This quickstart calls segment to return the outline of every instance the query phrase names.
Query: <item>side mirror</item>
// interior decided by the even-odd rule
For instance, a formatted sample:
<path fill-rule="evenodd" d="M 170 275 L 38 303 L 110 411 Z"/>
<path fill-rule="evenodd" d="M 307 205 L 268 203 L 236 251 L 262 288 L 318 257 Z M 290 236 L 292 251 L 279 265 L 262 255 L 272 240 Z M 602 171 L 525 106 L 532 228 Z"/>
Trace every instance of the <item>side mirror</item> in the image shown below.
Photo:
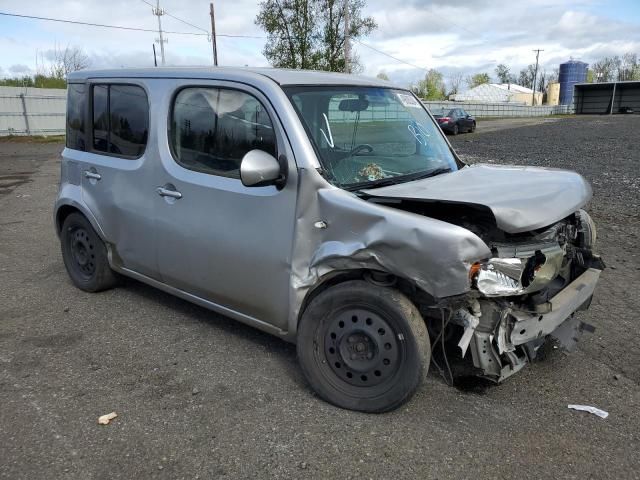
<path fill-rule="evenodd" d="M 240 178 L 244 186 L 250 187 L 254 187 L 277 184 L 283 181 L 283 177 L 281 174 L 281 168 L 277 159 L 265 151 L 255 149 L 246 153 L 241 161 L 240 168 Z"/>

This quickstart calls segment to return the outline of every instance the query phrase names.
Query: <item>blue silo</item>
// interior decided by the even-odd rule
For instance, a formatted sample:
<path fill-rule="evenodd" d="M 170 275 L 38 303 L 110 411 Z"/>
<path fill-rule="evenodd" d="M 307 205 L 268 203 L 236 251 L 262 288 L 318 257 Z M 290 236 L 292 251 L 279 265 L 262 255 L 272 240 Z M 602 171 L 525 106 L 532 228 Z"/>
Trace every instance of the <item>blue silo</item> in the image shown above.
<path fill-rule="evenodd" d="M 587 78 L 588 64 L 580 61 L 570 60 L 559 65 L 559 80 L 560 86 L 559 103 L 562 105 L 573 105 L 574 84 L 586 82 Z"/>

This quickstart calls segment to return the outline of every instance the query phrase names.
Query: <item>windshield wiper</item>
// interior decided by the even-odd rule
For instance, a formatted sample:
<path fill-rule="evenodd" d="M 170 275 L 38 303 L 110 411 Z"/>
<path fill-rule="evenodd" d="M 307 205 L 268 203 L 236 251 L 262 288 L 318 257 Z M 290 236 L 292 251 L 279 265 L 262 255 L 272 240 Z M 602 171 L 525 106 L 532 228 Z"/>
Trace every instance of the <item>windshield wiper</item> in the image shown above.
<path fill-rule="evenodd" d="M 447 173 L 451 172 L 451 168 L 447 167 L 440 167 L 442 168 L 437 168 L 433 170 L 425 172 L 422 172 L 416 176 L 412 178 L 411 179 L 411 180 L 415 180 L 432 177 L 435 176 L 445 173 Z"/>
<path fill-rule="evenodd" d="M 432 177 L 441 174 L 450 172 L 451 168 L 447 167 L 443 167 L 432 170 L 424 172 L 424 171 L 415 173 L 381 179 L 350 184 L 343 187 L 345 190 L 352 191 L 358 191 L 364 189 L 378 188 L 407 182 Z"/>

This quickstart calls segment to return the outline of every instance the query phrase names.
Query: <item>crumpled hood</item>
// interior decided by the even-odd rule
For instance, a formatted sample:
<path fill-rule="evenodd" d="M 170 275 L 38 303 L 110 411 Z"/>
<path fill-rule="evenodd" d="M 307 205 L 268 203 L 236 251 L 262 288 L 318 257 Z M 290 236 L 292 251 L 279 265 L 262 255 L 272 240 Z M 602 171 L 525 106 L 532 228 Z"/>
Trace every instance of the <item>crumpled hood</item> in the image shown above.
<path fill-rule="evenodd" d="M 585 205 L 590 200 L 592 193 L 591 187 L 581 175 L 572 171 L 547 168 L 476 164 L 451 173 L 391 186 L 365 190 L 363 192 L 372 197 L 445 202 L 482 205 L 490 209 L 495 217 L 498 228 L 508 233 L 524 232 L 548 226 L 566 217 Z"/>

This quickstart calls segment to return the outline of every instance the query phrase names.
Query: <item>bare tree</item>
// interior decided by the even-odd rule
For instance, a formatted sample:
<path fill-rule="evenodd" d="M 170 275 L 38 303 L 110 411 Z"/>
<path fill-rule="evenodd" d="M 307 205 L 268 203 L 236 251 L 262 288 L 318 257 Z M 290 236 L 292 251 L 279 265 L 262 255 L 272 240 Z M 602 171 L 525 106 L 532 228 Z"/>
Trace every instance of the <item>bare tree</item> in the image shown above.
<path fill-rule="evenodd" d="M 464 77 L 462 73 L 457 73 L 449 75 L 449 89 L 448 96 L 453 95 L 459 93 L 461 87 L 464 80 Z"/>
<path fill-rule="evenodd" d="M 542 69 L 539 74 L 538 79 L 538 84 L 537 91 L 541 92 L 545 92 L 548 82 L 548 78 L 546 72 L 546 70 Z"/>
<path fill-rule="evenodd" d="M 617 75 L 617 64 L 616 57 L 605 57 L 592 64 L 593 77 L 596 83 L 612 81 L 616 79 Z"/>
<path fill-rule="evenodd" d="M 628 52 L 621 56 L 619 71 L 618 69 L 618 81 L 632 80 L 636 80 L 640 79 L 640 65 L 638 62 L 638 57 L 636 53 Z"/>
<path fill-rule="evenodd" d="M 51 77 L 62 79 L 72 72 L 80 70 L 90 66 L 90 60 L 87 54 L 79 47 L 68 45 L 66 48 L 62 49 L 56 45 L 52 51 L 48 52 L 47 56 L 51 62 L 49 68 Z"/>

